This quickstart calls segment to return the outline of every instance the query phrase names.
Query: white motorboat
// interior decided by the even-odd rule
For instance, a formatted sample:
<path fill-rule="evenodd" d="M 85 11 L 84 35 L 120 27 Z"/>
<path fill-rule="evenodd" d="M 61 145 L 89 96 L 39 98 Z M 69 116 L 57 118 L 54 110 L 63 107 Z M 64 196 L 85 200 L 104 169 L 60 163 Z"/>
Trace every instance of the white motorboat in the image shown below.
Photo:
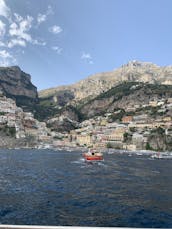
<path fill-rule="evenodd" d="M 168 154 L 166 154 L 158 152 L 159 153 L 156 153 L 152 155 L 151 154 L 151 158 L 156 159 L 172 159 L 172 155 Z"/>

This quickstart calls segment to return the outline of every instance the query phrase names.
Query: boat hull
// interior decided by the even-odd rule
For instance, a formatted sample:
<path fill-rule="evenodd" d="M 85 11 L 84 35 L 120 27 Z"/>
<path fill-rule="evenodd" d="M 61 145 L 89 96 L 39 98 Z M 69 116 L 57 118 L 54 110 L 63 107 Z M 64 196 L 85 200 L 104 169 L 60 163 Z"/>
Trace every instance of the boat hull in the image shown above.
<path fill-rule="evenodd" d="M 151 156 L 151 158 L 156 159 L 172 159 L 172 156 L 171 155 L 167 156 L 168 155 L 164 155 L 162 156 Z"/>
<path fill-rule="evenodd" d="M 99 161 L 103 160 L 103 156 L 102 155 L 98 156 L 100 155 L 91 155 L 83 154 L 83 155 L 85 159 L 85 160 L 90 161 Z"/>

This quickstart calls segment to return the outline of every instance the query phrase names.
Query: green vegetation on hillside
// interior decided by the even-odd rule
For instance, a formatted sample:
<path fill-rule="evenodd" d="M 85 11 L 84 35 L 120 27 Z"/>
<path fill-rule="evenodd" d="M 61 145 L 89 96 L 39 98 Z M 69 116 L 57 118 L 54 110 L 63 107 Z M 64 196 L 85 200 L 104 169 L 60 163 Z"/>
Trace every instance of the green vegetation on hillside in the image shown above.
<path fill-rule="evenodd" d="M 15 127 L 9 127 L 6 125 L 1 125 L 0 128 L 0 132 L 4 134 L 2 135 L 10 136 L 11 137 L 15 137 L 16 131 Z"/>
<path fill-rule="evenodd" d="M 40 104 L 36 104 L 33 108 L 34 112 L 34 117 L 40 121 L 44 121 L 55 116 L 60 112 L 58 108 L 55 108 L 55 106 L 48 104 L 44 104 L 38 103 Z"/>
<path fill-rule="evenodd" d="M 114 101 L 116 101 L 120 99 L 124 96 L 126 96 L 130 94 L 132 92 L 136 90 L 139 90 L 143 85 L 143 83 L 133 82 L 128 82 L 124 81 L 124 82 L 112 88 L 106 92 L 105 92 L 101 94 L 94 99 L 98 99 L 96 100 L 100 99 L 107 98 L 114 96 Z"/>
<path fill-rule="evenodd" d="M 142 99 L 144 102 L 144 93 L 150 101 L 154 98 L 159 98 L 159 99 L 163 98 L 172 97 L 172 85 L 168 85 L 152 84 L 137 82 L 126 82 L 126 81 L 122 83 L 101 94 L 94 98 L 90 96 L 79 101 L 73 105 L 67 105 L 66 103 L 73 100 L 72 94 L 67 91 L 59 92 L 57 98 L 58 101 L 54 102 L 52 97 L 43 98 L 39 99 L 39 103 L 33 107 L 35 113 L 35 117 L 42 121 L 55 116 L 61 115 L 68 106 L 75 112 L 79 119 L 80 122 L 88 118 L 87 114 L 89 111 L 89 109 L 85 109 L 82 113 L 83 108 L 91 106 L 95 101 L 98 103 L 104 100 L 111 99 L 111 101 L 108 106 L 110 107 L 113 103 L 121 100 L 125 96 L 127 99 L 131 95 L 137 91 L 141 90 L 143 98 Z M 162 114 L 158 112 L 159 107 L 154 107 L 148 106 L 146 107 L 137 108 L 135 112 L 127 112 L 123 109 L 118 113 L 113 112 L 113 114 L 110 118 L 114 121 L 121 120 L 123 116 L 128 115 L 133 115 L 137 114 L 146 113 L 154 117 Z M 108 108 L 97 109 L 94 105 L 91 109 L 93 110 L 93 117 L 94 114 L 102 116 L 107 112 Z M 67 98 L 64 97 L 67 96 Z"/>

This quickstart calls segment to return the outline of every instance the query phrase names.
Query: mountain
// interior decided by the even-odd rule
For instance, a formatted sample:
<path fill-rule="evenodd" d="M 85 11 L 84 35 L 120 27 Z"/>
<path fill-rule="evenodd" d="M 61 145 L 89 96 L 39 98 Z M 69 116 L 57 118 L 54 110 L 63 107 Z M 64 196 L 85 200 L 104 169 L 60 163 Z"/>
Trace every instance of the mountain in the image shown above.
<path fill-rule="evenodd" d="M 5 95 L 8 97 L 16 100 L 17 105 L 22 107 L 26 109 L 31 109 L 32 106 L 38 102 L 38 95 L 36 86 L 33 85 L 31 81 L 31 76 L 28 74 L 24 72 L 17 66 L 13 66 L 11 67 L 0 67 L 0 89 L 3 93 Z"/>
<path fill-rule="evenodd" d="M 59 87 L 51 89 L 44 90 L 40 92 L 38 98 L 37 88 L 32 84 L 30 75 L 25 73 L 17 66 L 0 68 L 0 88 L 6 96 L 16 100 L 17 105 L 21 107 L 26 111 L 32 111 L 36 119 L 47 122 L 48 126 L 54 130 L 61 131 L 66 131 L 77 128 L 80 122 L 98 115 L 104 115 L 105 113 L 115 111 L 117 108 L 122 110 L 121 116 L 129 105 L 131 107 L 136 104 L 141 105 L 148 103 L 152 99 L 157 99 L 165 96 L 165 98 L 172 97 L 171 92 L 172 86 L 172 66 L 161 67 L 151 63 L 135 61 L 132 61 L 127 64 L 122 66 L 114 71 L 96 74 L 91 76 L 72 85 Z"/>
<path fill-rule="evenodd" d="M 76 101 L 85 100 L 86 98 L 95 97 L 100 94 L 121 83 L 125 81 L 140 82 L 148 82 L 152 84 L 157 84 L 172 85 L 172 66 L 161 67 L 149 62 L 131 61 L 125 65 L 123 65 L 119 68 L 109 72 L 105 72 L 92 75 L 85 79 L 80 81 L 75 84 L 67 86 L 62 86 L 43 90 L 39 92 L 39 97 L 42 99 L 48 98 L 52 98 L 58 101 L 58 93 L 67 91 L 71 94 L 71 100 Z"/>
<path fill-rule="evenodd" d="M 85 114 L 85 118 L 91 116 L 83 113 L 92 112 L 94 115 L 94 106 L 90 107 L 93 111 L 86 109 L 88 108 L 87 104 L 92 100 L 98 96 L 107 92 L 117 86 L 126 82 L 139 82 L 160 85 L 172 85 L 172 66 L 161 67 L 148 62 L 131 61 L 125 65 L 123 65 L 119 68 L 109 72 L 105 72 L 92 75 L 72 85 L 65 86 L 61 86 L 40 91 L 39 94 L 39 107 L 40 108 L 36 107 L 36 117 L 40 120 L 47 120 L 58 117 L 58 119 L 61 115 L 64 116 L 63 111 L 65 107 L 71 106 L 75 107 L 73 116 L 77 116 L 75 121 L 83 119 Z M 97 112 L 100 111 L 98 107 Z M 145 98 L 145 96 L 142 97 Z"/>
<path fill-rule="evenodd" d="M 151 119 L 162 117 L 162 115 L 168 116 L 172 116 L 172 110 L 167 109 L 165 113 L 161 114 L 161 109 L 158 104 L 154 107 L 151 105 L 152 101 L 162 101 L 166 104 L 169 98 L 172 98 L 172 85 L 166 85 L 152 84 L 140 82 L 126 82 L 126 81 L 93 98 L 84 103 L 79 103 L 75 106 L 67 105 L 61 109 L 60 108 L 53 117 L 49 117 L 47 121 L 49 128 L 56 131 L 63 132 L 78 128 L 78 127 L 83 121 L 91 119 L 95 119 L 98 117 L 108 117 L 108 122 L 116 122 L 120 121 L 123 117 L 133 115 L 141 115 L 145 114 L 149 115 Z"/>
<path fill-rule="evenodd" d="M 92 118 L 96 116 L 102 116 L 108 113 L 115 113 L 115 111 L 120 111 L 120 117 L 127 115 L 128 110 L 134 107 L 138 107 L 138 113 L 145 113 L 144 107 L 147 106 L 147 111 L 148 109 L 150 114 L 152 112 L 156 113 L 155 109 L 151 110 L 153 109 L 148 105 L 153 101 L 157 101 L 161 100 L 166 101 L 170 98 L 172 98 L 172 85 L 165 85 L 151 84 L 139 82 L 124 82 L 114 87 L 94 98 L 90 100 L 86 103 L 78 107 L 78 111 L 83 119 L 88 119 Z M 117 116 L 119 118 L 119 112 Z M 115 114 L 113 118 L 115 119 Z"/>
<path fill-rule="evenodd" d="M 30 140 L 30 144 L 37 146 L 40 140 L 50 142 L 54 139 L 61 140 L 65 142 L 68 140 L 75 145 L 92 144 L 97 144 L 97 132 L 101 135 L 105 141 L 109 146 L 125 148 L 126 147 L 139 149 L 160 150 L 172 150 L 172 127 L 171 122 L 172 118 L 172 66 L 160 67 L 151 63 L 145 63 L 133 61 L 111 72 L 97 74 L 89 77 L 73 85 L 64 86 L 39 92 L 38 98 L 37 88 L 31 82 L 31 77 L 16 66 L 5 68 L 0 68 L 0 123 L 0 135 L 1 137 L 0 146 L 9 145 L 13 146 L 18 145 L 27 145 L 28 137 Z M 12 100 L 6 97 L 14 98 L 16 103 Z M 119 142 L 119 135 L 122 137 Z M 24 112 L 29 110 L 33 112 Z M 87 142 L 89 138 L 91 143 Z M 34 134 L 33 138 L 29 137 Z"/>

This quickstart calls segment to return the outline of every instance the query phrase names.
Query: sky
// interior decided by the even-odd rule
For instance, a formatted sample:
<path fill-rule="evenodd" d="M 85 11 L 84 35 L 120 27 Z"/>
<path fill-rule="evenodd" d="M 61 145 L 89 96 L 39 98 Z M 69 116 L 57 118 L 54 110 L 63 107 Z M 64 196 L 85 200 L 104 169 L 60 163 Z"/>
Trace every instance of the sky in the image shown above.
<path fill-rule="evenodd" d="M 172 0 L 0 0 L 0 66 L 12 66 L 17 65 L 25 72 L 30 74 L 32 78 L 32 83 L 40 90 L 56 86 L 72 84 L 93 74 L 113 70 L 130 61 L 135 60 L 149 62 L 162 66 L 172 65 Z"/>

